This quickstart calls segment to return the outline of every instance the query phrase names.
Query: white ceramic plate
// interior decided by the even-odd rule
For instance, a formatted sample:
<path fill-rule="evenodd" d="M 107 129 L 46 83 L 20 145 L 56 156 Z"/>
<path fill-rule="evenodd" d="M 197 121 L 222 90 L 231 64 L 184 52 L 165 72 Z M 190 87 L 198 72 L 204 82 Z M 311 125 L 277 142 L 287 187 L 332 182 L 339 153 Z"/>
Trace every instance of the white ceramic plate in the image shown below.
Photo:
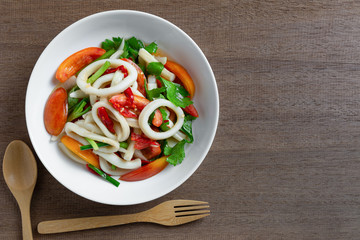
<path fill-rule="evenodd" d="M 146 202 L 160 197 L 175 189 L 190 177 L 200 165 L 208 152 L 214 138 L 218 122 L 219 108 L 218 92 L 214 75 L 206 58 L 200 49 L 192 39 L 180 29 L 171 23 L 159 17 L 142 12 L 122 10 L 97 13 L 80 20 L 69 26 L 53 39 L 40 56 L 34 68 L 29 81 L 26 97 L 26 119 L 29 135 L 35 150 L 46 169 L 62 184 L 70 190 L 83 197 L 101 203 L 115 205 L 128 205 Z M 50 137 L 45 129 L 43 121 L 43 110 L 48 97 L 56 84 L 55 73 L 60 63 L 70 55 L 86 47 L 99 46 L 102 41 L 117 36 L 128 38 L 134 36 L 148 43 L 156 40 L 160 48 L 166 52 L 170 58 L 184 66 L 188 71 L 194 80 L 196 87 L 194 102 L 200 116 L 193 124 L 194 143 L 186 147 L 186 157 L 182 164 L 175 167 L 169 166 L 157 175 L 146 180 L 135 182 L 122 182 L 118 188 L 100 178 L 88 172 L 83 165 L 78 164 L 69 159 L 60 151 L 55 142 L 50 142 Z"/>

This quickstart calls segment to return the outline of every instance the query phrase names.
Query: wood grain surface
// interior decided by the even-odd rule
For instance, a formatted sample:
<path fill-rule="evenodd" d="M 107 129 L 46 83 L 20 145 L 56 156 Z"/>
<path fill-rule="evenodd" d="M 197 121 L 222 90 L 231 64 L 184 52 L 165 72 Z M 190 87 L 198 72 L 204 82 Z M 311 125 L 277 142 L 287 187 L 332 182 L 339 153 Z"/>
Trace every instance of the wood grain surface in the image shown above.
<path fill-rule="evenodd" d="M 0 155 L 4 154 L 7 144 L 14 139 L 20 139 L 31 144 L 27 133 L 24 110 L 26 88 L 32 69 L 40 54 L 51 40 L 68 25 L 84 17 L 97 12 L 115 9 L 132 9 L 148 12 L 167 19 L 185 31 L 201 48 L 211 64 L 217 81 L 220 98 L 220 117 L 216 138 L 207 157 L 193 176 L 177 189 L 163 197 L 145 204 L 123 207 L 106 206 L 81 198 L 68 190 L 55 180 L 39 161 L 39 176 L 32 203 L 31 212 L 35 239 L 268 239 L 360 239 L 360 8 L 360 3 L 355 1 L 219 1 L 137 1 L 54 1 L 22 1 L 0 0 L 0 67 L 1 71 L 0 90 Z M 179 198 L 209 201 L 211 208 L 211 216 L 183 226 L 169 227 L 143 223 L 78 232 L 52 235 L 39 235 L 34 228 L 40 221 L 66 218 L 135 213 L 149 208 L 163 201 Z M 0 239 L 21 239 L 20 212 L 2 177 L 0 183 Z"/>

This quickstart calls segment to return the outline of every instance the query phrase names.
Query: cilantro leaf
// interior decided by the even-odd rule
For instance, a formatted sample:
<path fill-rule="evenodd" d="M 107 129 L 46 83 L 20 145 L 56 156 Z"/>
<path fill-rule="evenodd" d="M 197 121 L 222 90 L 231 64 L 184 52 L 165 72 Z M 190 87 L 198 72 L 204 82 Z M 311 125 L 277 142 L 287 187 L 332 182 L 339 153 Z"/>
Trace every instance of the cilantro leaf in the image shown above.
<path fill-rule="evenodd" d="M 189 94 L 185 88 L 184 88 L 180 85 L 166 80 L 160 77 L 158 77 L 166 89 L 166 95 L 167 99 L 173 103 L 175 105 L 179 107 L 185 108 L 187 106 L 192 104 L 193 102 L 186 96 L 189 96 Z"/>
<path fill-rule="evenodd" d="M 168 144 L 167 140 L 165 138 L 161 143 L 161 149 L 164 155 L 170 155 L 171 153 L 172 149 Z"/>
<path fill-rule="evenodd" d="M 144 45 L 142 41 L 134 37 L 131 38 L 127 40 L 127 41 L 131 48 L 133 48 L 133 49 L 138 51 L 139 49 L 144 48 Z"/>
<path fill-rule="evenodd" d="M 181 131 L 185 133 L 189 139 L 190 140 L 185 140 L 189 143 L 192 143 L 194 140 L 192 132 L 192 120 L 196 119 L 197 118 L 190 115 L 186 115 L 184 119 L 184 122 L 181 128 Z"/>
<path fill-rule="evenodd" d="M 101 46 L 104 50 L 109 51 L 111 49 L 115 48 L 115 46 L 114 42 L 108 39 L 105 39 L 101 44 Z"/>
<path fill-rule="evenodd" d="M 113 37 L 112 40 L 106 39 L 101 43 L 101 47 L 105 50 L 108 51 L 112 49 L 113 49 L 117 50 L 119 47 L 122 41 L 122 38 L 118 37 Z"/>
<path fill-rule="evenodd" d="M 184 147 L 187 141 L 183 140 L 179 142 L 172 148 L 171 153 L 171 155 L 167 158 L 167 162 L 175 166 L 179 164 L 181 164 L 185 157 L 185 151 Z"/>
<path fill-rule="evenodd" d="M 161 112 L 163 120 L 167 120 L 168 119 L 168 115 L 164 109 L 163 108 L 159 108 L 160 113 Z"/>
<path fill-rule="evenodd" d="M 155 100 L 153 99 L 155 98 L 159 98 L 161 94 L 161 93 L 165 92 L 166 89 L 163 87 L 159 88 L 155 88 L 151 90 L 146 90 L 147 95 L 146 93 L 148 99 L 151 101 Z"/>

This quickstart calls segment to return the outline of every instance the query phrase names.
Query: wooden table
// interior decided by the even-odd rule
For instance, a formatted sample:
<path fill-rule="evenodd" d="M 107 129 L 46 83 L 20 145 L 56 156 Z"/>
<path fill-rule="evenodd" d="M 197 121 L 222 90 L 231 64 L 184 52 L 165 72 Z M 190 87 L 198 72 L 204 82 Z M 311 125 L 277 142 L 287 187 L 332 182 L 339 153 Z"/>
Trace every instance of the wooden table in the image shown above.
<path fill-rule="evenodd" d="M 0 97 L 0 155 L 4 154 L 7 144 L 14 139 L 20 139 L 30 144 L 25 122 L 24 106 L 27 83 L 35 62 L 45 47 L 59 32 L 72 23 L 84 17 L 97 12 L 115 9 L 133 9 L 148 12 L 164 18 L 179 26 L 195 40 L 207 57 L 216 76 L 220 98 L 220 119 L 216 138 L 208 155 L 195 174 L 176 190 L 159 199 L 143 204 L 127 207 L 118 207 L 99 204 L 82 198 L 69 191 L 53 178 L 38 160 L 39 176 L 32 203 L 31 213 L 35 239 L 259 239 L 360 239 L 360 4 L 349 1 L 258 1 L 153 1 L 22 1 L 0 0 L 0 37 L 0 58 L 1 74 Z M 189 224 L 172 228 L 143 223 L 86 231 L 53 235 L 40 235 L 35 230 L 38 222 L 45 220 L 90 216 L 134 213 L 147 209 L 165 200 L 179 198 L 205 200 L 211 204 L 211 216 Z M 0 182 L 0 239 L 21 239 L 20 213 L 15 201 L 2 178 Z"/>

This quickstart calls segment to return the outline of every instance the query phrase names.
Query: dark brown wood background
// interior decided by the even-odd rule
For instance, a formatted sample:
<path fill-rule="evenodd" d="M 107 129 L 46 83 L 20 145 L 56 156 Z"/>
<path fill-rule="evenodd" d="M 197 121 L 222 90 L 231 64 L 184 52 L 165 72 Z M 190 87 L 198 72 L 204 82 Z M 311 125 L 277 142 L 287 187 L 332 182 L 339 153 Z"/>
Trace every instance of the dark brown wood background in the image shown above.
<path fill-rule="evenodd" d="M 216 76 L 220 98 L 220 116 L 218 130 L 213 146 L 203 163 L 193 176 L 176 190 L 161 198 L 148 203 L 133 206 L 121 207 L 102 205 L 82 198 L 67 190 L 52 177 L 38 160 L 39 175 L 33 198 L 31 210 L 34 239 L 256 239 L 360 239 L 360 13 L 360 3 L 352 1 L 215 1 L 67 1 L 22 1 L 0 0 L 0 105 L 0 155 L 4 154 L 7 144 L 14 139 L 21 139 L 31 145 L 26 129 L 24 109 L 26 87 L 33 67 L 42 51 L 57 34 L 70 24 L 84 17 L 97 12 L 115 9 L 132 9 L 152 13 L 173 22 L 191 36 L 207 56 Z M 211 208 L 211 216 L 189 224 L 172 228 L 143 223 L 86 231 L 53 235 L 40 235 L 35 230 L 38 222 L 45 220 L 91 216 L 133 213 L 147 209 L 165 200 L 180 198 L 209 201 Z M 21 239 L 20 214 L 16 203 L 2 177 L 0 183 L 0 239 Z"/>

